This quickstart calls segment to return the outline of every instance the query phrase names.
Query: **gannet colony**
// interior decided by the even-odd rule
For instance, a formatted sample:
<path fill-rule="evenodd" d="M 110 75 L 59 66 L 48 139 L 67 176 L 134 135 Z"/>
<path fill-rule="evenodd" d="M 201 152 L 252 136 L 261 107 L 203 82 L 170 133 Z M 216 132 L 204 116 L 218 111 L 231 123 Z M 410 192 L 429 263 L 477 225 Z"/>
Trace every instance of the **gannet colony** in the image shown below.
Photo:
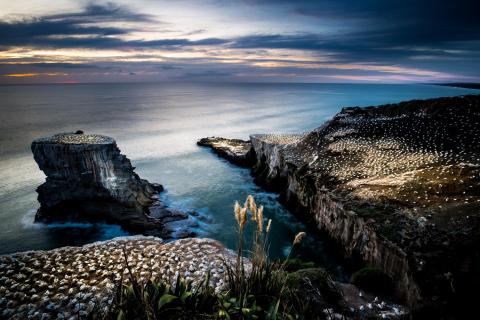
<path fill-rule="evenodd" d="M 396 295 L 412 307 L 435 310 L 440 313 L 461 312 L 475 305 L 473 298 L 480 282 L 480 175 L 480 96 L 470 96 L 418 100 L 366 108 L 354 107 L 345 108 L 322 126 L 306 134 L 292 135 L 251 134 L 248 154 L 252 159 L 252 173 L 259 184 L 280 194 L 280 199 L 295 213 L 341 246 L 345 256 L 384 271 L 396 280 Z M 223 140 L 223 148 L 227 148 L 228 140 Z"/>

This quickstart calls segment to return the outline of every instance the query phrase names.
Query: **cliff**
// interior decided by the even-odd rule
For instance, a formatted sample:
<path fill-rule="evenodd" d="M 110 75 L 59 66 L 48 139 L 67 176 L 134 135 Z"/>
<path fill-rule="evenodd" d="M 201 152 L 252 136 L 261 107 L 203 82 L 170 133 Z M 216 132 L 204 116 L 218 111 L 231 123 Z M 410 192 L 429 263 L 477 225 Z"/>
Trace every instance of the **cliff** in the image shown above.
<path fill-rule="evenodd" d="M 251 135 L 251 141 L 257 160 L 252 170 L 257 182 L 270 189 L 279 192 L 283 201 L 294 211 L 342 246 L 346 255 L 383 270 L 396 280 L 398 296 L 412 306 L 427 310 L 431 305 L 438 313 L 467 310 L 474 305 L 470 294 L 480 283 L 478 272 L 480 265 L 480 137 L 478 129 L 480 122 L 480 96 L 459 97 L 409 101 L 397 104 L 363 108 L 345 108 L 329 122 L 305 135 Z"/>
<path fill-rule="evenodd" d="M 46 176 L 46 182 L 37 188 L 38 200 L 41 206 L 36 215 L 36 220 L 49 222 L 61 220 L 90 221 L 105 221 L 109 223 L 118 223 L 126 230 L 131 232 L 162 236 L 167 238 L 171 236 L 173 231 L 168 228 L 168 224 L 174 221 L 183 220 L 187 221 L 188 215 L 178 211 L 169 209 L 158 200 L 158 193 L 164 189 L 161 185 L 151 183 L 141 178 L 135 173 L 130 161 L 126 156 L 121 154 L 114 139 L 105 136 L 68 133 L 62 133 L 53 136 L 41 138 L 34 140 L 31 146 L 35 161 Z M 186 237 L 189 232 L 183 232 Z"/>

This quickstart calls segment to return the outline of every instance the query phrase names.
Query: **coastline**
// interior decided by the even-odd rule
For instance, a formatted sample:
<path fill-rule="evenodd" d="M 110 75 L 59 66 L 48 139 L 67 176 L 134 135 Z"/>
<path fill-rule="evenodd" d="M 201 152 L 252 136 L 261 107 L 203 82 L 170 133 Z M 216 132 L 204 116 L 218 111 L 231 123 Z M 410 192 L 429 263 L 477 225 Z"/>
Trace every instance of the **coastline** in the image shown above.
<path fill-rule="evenodd" d="M 475 282 L 465 283 L 462 279 L 466 278 L 475 279 L 475 266 L 465 270 L 462 261 L 466 259 L 475 265 L 475 253 L 478 248 L 474 237 L 480 221 L 475 211 L 477 196 L 473 189 L 462 189 L 463 179 L 469 185 L 478 183 L 475 163 L 478 159 L 478 144 L 476 148 L 475 122 L 478 118 L 479 96 L 460 97 L 420 100 L 367 108 L 345 108 L 331 120 L 305 137 L 297 140 L 274 135 L 251 135 L 250 139 L 257 160 L 251 171 L 258 183 L 268 189 L 279 193 L 282 201 L 294 212 L 341 245 L 345 254 L 383 271 L 395 278 L 397 285 L 397 295 L 414 308 L 428 308 L 448 303 L 460 304 L 447 310 L 454 312 L 472 307 L 468 301 Z M 402 136 L 394 131 L 404 132 L 404 128 L 420 120 L 431 124 L 434 129 L 458 125 L 455 121 L 461 121 L 464 129 L 460 138 L 452 128 L 446 137 L 438 138 L 410 130 L 411 144 L 422 146 L 423 138 L 430 144 L 419 149 L 424 155 L 416 154 L 415 147 L 409 148 L 407 153 L 397 153 L 403 146 L 374 140 Z M 440 193 L 434 193 L 415 206 L 418 190 L 428 190 L 429 182 L 422 177 L 431 172 L 448 170 L 462 174 L 461 179 L 454 175 L 441 177 L 441 182 L 431 181 L 449 186 Z M 357 162 L 348 162 L 352 155 L 361 165 L 356 170 L 362 170 L 379 161 L 379 171 L 368 171 L 352 178 L 340 178 L 357 166 Z M 454 149 L 452 158 L 432 158 L 423 149 L 435 151 L 438 146 Z M 366 145 L 362 141 L 362 133 L 386 130 L 387 136 L 378 135 Z M 367 153 L 371 147 L 376 157 L 364 161 L 362 152 L 356 156 L 357 149 Z M 412 157 L 418 160 L 405 162 L 406 167 L 392 167 L 393 163 Z M 455 282 L 458 298 L 451 297 L 452 293 L 448 286 L 449 281 Z M 458 113 L 454 108 L 462 107 L 461 120 L 449 115 Z M 445 146 L 439 143 L 450 139 L 452 143 Z M 449 114 L 443 121 L 442 112 Z M 405 180 L 408 175 L 411 170 L 413 176 Z M 341 146 L 333 151 L 330 146 Z M 456 190 L 461 190 L 457 201 Z M 382 166 L 389 168 L 386 173 Z M 466 146 L 473 142 L 473 147 Z"/>
<path fill-rule="evenodd" d="M 447 86 L 460 88 L 473 89 L 480 89 L 480 83 L 438 83 L 435 85 Z"/>
<path fill-rule="evenodd" d="M 314 157 L 309 157 L 306 162 L 301 152 L 292 153 L 298 145 L 311 135 L 307 133 L 302 135 L 251 135 L 251 142 L 255 151 L 255 158 L 252 163 L 251 155 L 246 156 L 250 164 L 254 163 L 256 181 L 268 189 L 276 191 L 282 195 L 281 200 L 288 205 L 293 213 L 301 214 L 309 219 L 310 227 L 315 225 L 309 212 L 311 206 L 318 200 L 312 194 L 322 189 L 308 181 L 310 172 L 308 167 L 315 163 Z M 383 239 L 384 235 L 377 234 L 377 230 L 370 228 L 372 224 L 371 217 L 361 217 L 364 221 L 351 228 L 357 229 L 354 244 L 345 250 L 350 255 L 355 255 L 358 245 L 366 245 L 370 255 L 375 258 L 373 252 L 382 252 L 391 256 L 392 249 L 388 247 L 388 242 Z M 342 122 L 351 115 L 355 116 L 362 115 L 362 110 L 375 111 L 377 108 L 345 108 L 342 112 Z M 343 195 L 333 197 L 329 195 L 321 199 L 319 206 L 338 207 Z M 401 255 L 401 264 L 398 260 L 380 257 L 379 260 L 388 261 L 387 265 L 395 265 L 400 269 L 410 262 Z M 380 244 L 375 248 L 368 247 L 368 242 L 376 237 L 380 239 L 378 241 L 386 245 L 387 249 L 382 249 Z M 340 135 L 329 135 L 333 140 L 347 136 L 343 131 Z M 321 131 L 329 126 L 331 121 L 314 132 L 320 136 Z M 240 154 L 230 154 L 234 158 L 242 155 L 243 151 L 250 152 L 250 148 L 244 148 Z M 298 190 L 305 190 L 304 199 L 298 197 Z M 409 269 L 401 269 L 404 271 L 392 271 L 396 273 L 409 273 Z M 414 223 L 425 224 L 429 228 L 429 223 L 424 223 L 422 218 Z M 371 239 L 366 242 L 361 236 L 366 234 Z M 350 219 L 360 221 L 355 215 L 350 215 Z M 333 228 L 338 221 L 330 222 L 321 223 L 329 223 Z M 367 185 L 372 181 L 367 179 L 361 183 Z M 343 216 L 339 215 L 333 220 L 342 220 Z M 346 222 L 343 226 L 344 230 L 349 228 L 344 225 L 352 225 Z M 353 210 L 343 210 L 349 215 Z M 410 277 L 406 281 L 413 285 Z M 74 250 L 74 247 L 68 247 L 67 250 Z M 408 227 L 411 221 L 407 221 L 406 226 Z M 423 103 L 420 99 L 415 103 Z M 393 110 L 396 104 L 391 104 Z M 230 155 L 224 152 L 222 156 Z M 472 224 L 477 220 L 472 219 Z M 336 239 L 342 238 L 343 234 Z M 319 220 L 315 221 L 320 224 Z"/>

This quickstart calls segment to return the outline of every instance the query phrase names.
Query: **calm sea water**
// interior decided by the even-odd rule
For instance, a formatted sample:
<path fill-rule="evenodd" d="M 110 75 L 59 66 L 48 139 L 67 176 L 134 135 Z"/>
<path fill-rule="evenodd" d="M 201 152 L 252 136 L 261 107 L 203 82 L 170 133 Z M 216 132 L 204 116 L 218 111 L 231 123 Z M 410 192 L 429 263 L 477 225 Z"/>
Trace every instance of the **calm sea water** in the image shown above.
<path fill-rule="evenodd" d="M 460 95 L 479 91 L 439 86 L 419 85 L 300 84 L 83 84 L 76 85 L 0 86 L 0 253 L 37 249 L 47 249 L 67 245 L 78 245 L 126 234 L 119 227 L 96 224 L 48 225 L 33 223 L 37 205 L 35 188 L 43 182 L 44 176 L 32 158 L 30 144 L 34 138 L 59 132 L 81 129 L 88 133 L 98 133 L 114 137 L 123 153 L 131 159 L 141 177 L 165 185 L 171 206 L 196 210 L 214 222 L 199 226 L 199 233 L 219 240 L 229 247 L 235 247 L 237 237 L 232 209 L 235 200 L 243 201 L 248 194 L 253 194 L 266 209 L 266 216 L 273 219 L 271 254 L 277 257 L 284 256 L 295 233 L 305 228 L 275 201 L 276 195 L 263 191 L 254 184 L 248 170 L 238 168 L 215 156 L 209 150 L 197 147 L 195 143 L 199 138 L 213 135 L 246 139 L 250 133 L 301 132 L 318 127 L 345 106 L 362 106 L 394 102 L 408 99 Z M 296 253 L 305 258 L 330 261 L 323 242 L 311 234 L 307 241 Z"/>

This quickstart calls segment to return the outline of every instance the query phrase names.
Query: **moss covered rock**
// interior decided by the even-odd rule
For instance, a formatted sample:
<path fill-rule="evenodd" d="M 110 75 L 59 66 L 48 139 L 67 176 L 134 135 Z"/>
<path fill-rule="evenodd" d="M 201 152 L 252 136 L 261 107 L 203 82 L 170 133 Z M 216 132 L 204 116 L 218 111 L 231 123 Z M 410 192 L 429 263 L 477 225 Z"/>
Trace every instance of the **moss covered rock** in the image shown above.
<path fill-rule="evenodd" d="M 297 271 L 303 269 L 309 269 L 316 268 L 316 266 L 314 262 L 310 261 L 306 261 L 299 259 L 293 258 L 291 258 L 285 261 L 281 261 L 277 262 L 282 265 L 283 263 L 285 271 L 289 272 L 289 273 Z"/>
<path fill-rule="evenodd" d="M 288 274 L 286 282 L 286 292 L 297 299 L 297 303 L 303 306 L 309 305 L 320 312 L 327 307 L 340 307 L 342 296 L 340 291 L 328 272 L 321 268 L 307 268 Z"/>
<path fill-rule="evenodd" d="M 379 269 L 367 267 L 362 269 L 361 269 L 353 274 L 351 282 L 355 285 L 364 290 L 367 291 L 378 294 L 388 295 L 392 293 L 394 288 L 394 283 L 392 278 L 387 274 Z"/>

